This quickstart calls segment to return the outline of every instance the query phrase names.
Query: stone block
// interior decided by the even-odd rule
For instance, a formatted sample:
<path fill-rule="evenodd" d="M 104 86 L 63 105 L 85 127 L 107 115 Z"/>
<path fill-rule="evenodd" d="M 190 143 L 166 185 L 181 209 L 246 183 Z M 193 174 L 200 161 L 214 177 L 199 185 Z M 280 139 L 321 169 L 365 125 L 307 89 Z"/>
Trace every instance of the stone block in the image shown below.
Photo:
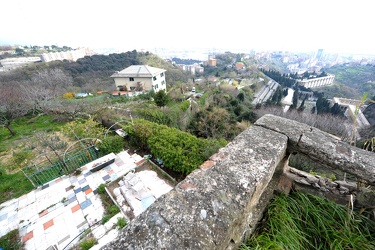
<path fill-rule="evenodd" d="M 285 156 L 287 145 L 287 137 L 279 133 L 257 126 L 253 126 L 238 136 L 215 156 L 215 164 L 204 171 L 196 170 L 180 183 L 173 190 L 161 197 L 144 212 L 133 220 L 129 224 L 114 241 L 107 245 L 102 249 L 237 249 L 243 240 L 244 235 L 249 233 L 256 225 L 268 203 L 266 198 L 262 204 L 260 200 L 274 174 L 276 167 Z"/>

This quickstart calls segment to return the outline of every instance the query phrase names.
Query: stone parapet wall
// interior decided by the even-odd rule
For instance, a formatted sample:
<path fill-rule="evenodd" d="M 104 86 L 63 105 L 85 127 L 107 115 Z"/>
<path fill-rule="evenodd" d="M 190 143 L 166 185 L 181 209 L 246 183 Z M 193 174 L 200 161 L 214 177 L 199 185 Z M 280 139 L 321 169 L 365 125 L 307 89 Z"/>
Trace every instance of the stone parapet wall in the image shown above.
<path fill-rule="evenodd" d="M 232 249 L 237 249 L 244 240 L 252 234 L 263 214 L 272 196 L 275 185 L 286 168 L 288 155 L 295 152 L 303 153 L 314 159 L 342 169 L 373 183 L 375 179 L 375 154 L 352 147 L 340 141 L 333 136 L 304 124 L 271 115 L 266 115 L 257 121 L 256 124 L 236 137 L 233 141 L 214 155 L 198 169 L 191 173 L 185 180 L 181 182 L 171 191 L 160 198 L 143 213 L 130 222 L 123 230 L 115 241 L 101 249 Z"/>

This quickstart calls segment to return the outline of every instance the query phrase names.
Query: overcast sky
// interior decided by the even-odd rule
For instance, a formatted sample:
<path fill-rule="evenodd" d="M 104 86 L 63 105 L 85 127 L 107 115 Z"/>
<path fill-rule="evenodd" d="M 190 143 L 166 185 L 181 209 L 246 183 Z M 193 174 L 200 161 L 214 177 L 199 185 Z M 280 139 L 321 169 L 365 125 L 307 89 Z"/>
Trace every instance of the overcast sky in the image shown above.
<path fill-rule="evenodd" d="M 368 0 L 240 0 L 231 1 L 223 0 L 106 0 L 6 0 L 1 5 L 0 44 L 43 45 L 56 45 L 60 46 L 100 48 L 115 48 L 128 50 L 139 49 L 171 48 L 182 49 L 206 48 L 235 50 L 236 49 L 314 51 L 321 48 L 329 52 L 375 54 L 374 11 L 374 0 Z"/>

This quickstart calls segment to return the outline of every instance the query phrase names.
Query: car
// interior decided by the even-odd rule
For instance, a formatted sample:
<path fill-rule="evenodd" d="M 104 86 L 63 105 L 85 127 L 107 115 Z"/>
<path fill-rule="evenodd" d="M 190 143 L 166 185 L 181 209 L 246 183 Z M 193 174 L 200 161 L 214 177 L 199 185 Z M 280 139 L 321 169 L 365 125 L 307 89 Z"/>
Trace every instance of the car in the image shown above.
<path fill-rule="evenodd" d="M 195 86 L 194 88 L 193 86 L 191 92 L 195 92 L 196 90 Z"/>
<path fill-rule="evenodd" d="M 195 98 L 199 98 L 204 94 L 202 93 L 197 93 L 196 95 L 195 93 Z"/>

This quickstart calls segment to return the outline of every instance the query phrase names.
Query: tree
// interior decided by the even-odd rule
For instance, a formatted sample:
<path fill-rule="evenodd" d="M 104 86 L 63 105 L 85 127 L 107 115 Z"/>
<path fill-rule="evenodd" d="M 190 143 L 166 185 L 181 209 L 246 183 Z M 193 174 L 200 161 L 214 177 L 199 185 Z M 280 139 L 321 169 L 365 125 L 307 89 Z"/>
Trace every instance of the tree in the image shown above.
<path fill-rule="evenodd" d="M 303 111 L 305 108 L 305 102 L 306 98 L 304 98 L 300 106 L 299 105 L 298 111 Z"/>
<path fill-rule="evenodd" d="M 34 111 L 44 112 L 48 112 L 51 107 L 51 100 L 63 94 L 71 87 L 73 82 L 72 78 L 59 68 L 53 69 L 46 69 L 38 71 L 31 77 L 31 81 L 27 81 L 27 82 L 23 84 L 23 91 L 26 95 L 27 100 L 31 103 L 33 103 L 33 107 Z"/>
<path fill-rule="evenodd" d="M 283 91 L 283 95 L 285 98 L 288 94 L 288 88 L 284 88 Z"/>
<path fill-rule="evenodd" d="M 16 48 L 15 51 L 18 55 L 24 55 L 24 50 L 19 48 Z"/>
<path fill-rule="evenodd" d="M 311 113 L 314 114 L 315 114 L 316 110 L 316 107 L 314 105 L 311 110 Z"/>
<path fill-rule="evenodd" d="M 290 109 L 293 109 L 297 108 L 298 103 L 298 99 L 299 95 L 298 88 L 294 91 L 293 96 L 292 102 L 293 102 L 291 106 L 290 105 Z"/>
<path fill-rule="evenodd" d="M 344 116 L 344 113 L 341 109 L 338 103 L 336 103 L 331 107 L 330 111 L 333 115 L 337 115 Z"/>
<path fill-rule="evenodd" d="M 158 107 L 163 107 L 167 104 L 169 99 L 168 95 L 163 91 L 165 90 L 162 90 L 158 91 L 155 95 L 154 100 L 155 102 Z"/>
<path fill-rule="evenodd" d="M 13 86 L 3 86 L 0 92 L 0 122 L 1 126 L 3 126 L 8 129 L 12 136 L 16 136 L 16 132 L 12 129 L 11 124 L 14 120 L 23 116 L 27 114 L 30 109 L 28 104 L 25 100 L 23 92 L 17 84 Z"/>
<path fill-rule="evenodd" d="M 317 114 L 330 113 L 330 104 L 329 102 L 325 97 L 321 96 L 321 98 L 320 96 L 316 102 L 316 106 Z"/>
<path fill-rule="evenodd" d="M 238 100 L 242 102 L 244 101 L 245 97 L 244 93 L 242 92 L 240 92 L 237 96 Z"/>

